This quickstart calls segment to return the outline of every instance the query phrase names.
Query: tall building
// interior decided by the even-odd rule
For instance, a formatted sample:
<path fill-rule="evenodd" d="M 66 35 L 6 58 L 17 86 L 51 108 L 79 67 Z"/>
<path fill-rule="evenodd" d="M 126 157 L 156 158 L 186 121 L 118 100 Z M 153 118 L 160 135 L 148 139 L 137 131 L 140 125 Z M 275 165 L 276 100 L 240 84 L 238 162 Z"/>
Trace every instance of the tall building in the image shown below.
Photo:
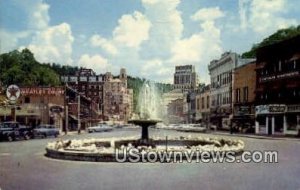
<path fill-rule="evenodd" d="M 211 86 L 210 90 L 211 94 L 211 122 L 219 128 L 225 128 L 230 126 L 232 124 L 230 123 L 232 116 L 232 98 L 233 70 L 237 67 L 245 64 L 249 62 L 254 61 L 254 59 L 242 59 L 238 54 L 231 52 L 225 52 L 220 59 L 211 61 L 208 67 L 209 72 L 211 81 Z"/>
<path fill-rule="evenodd" d="M 119 76 L 115 77 L 109 72 L 102 74 L 98 75 L 91 69 L 87 69 L 81 68 L 76 74 L 75 76 L 61 76 L 62 81 L 80 94 L 85 96 L 96 104 L 94 107 L 94 111 L 98 113 L 98 116 L 94 115 L 95 119 L 107 120 L 120 121 L 127 121 L 130 117 L 132 113 L 133 108 L 132 104 L 133 94 L 131 89 L 127 89 L 127 76 L 126 71 L 123 67 L 120 71 Z"/>
<path fill-rule="evenodd" d="M 175 67 L 174 82 L 174 88 L 179 89 L 183 89 L 187 90 L 190 89 L 195 89 L 198 85 L 198 77 L 195 70 L 195 66 L 191 65 L 184 65 L 182 66 L 177 66 Z"/>
<path fill-rule="evenodd" d="M 275 44 L 259 48 L 257 52 L 257 63 L 256 72 L 257 76 L 256 85 L 257 86 L 256 93 L 256 132 L 266 134 L 297 134 L 300 128 L 300 45 L 300 35 L 295 37 Z"/>
<path fill-rule="evenodd" d="M 104 93 L 104 105 L 103 114 L 106 120 L 126 121 L 130 118 L 133 111 L 133 92 L 131 89 L 127 89 L 127 76 L 125 68 L 120 70 L 120 75 L 117 77 L 113 77 L 111 73 L 107 73 L 105 74 Z"/>

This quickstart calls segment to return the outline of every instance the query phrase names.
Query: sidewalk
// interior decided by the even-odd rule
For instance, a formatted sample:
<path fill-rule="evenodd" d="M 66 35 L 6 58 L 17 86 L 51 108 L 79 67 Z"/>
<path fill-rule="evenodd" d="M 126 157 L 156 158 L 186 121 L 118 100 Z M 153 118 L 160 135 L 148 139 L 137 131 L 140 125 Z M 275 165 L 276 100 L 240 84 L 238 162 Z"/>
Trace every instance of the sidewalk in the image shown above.
<path fill-rule="evenodd" d="M 300 141 L 300 138 L 295 136 L 289 136 L 279 135 L 275 135 L 269 136 L 271 135 L 254 134 L 246 134 L 236 133 L 230 134 L 230 132 L 218 131 L 210 131 L 209 133 L 217 135 L 229 136 L 234 137 L 242 137 L 258 139 L 276 140 L 289 140 Z"/>

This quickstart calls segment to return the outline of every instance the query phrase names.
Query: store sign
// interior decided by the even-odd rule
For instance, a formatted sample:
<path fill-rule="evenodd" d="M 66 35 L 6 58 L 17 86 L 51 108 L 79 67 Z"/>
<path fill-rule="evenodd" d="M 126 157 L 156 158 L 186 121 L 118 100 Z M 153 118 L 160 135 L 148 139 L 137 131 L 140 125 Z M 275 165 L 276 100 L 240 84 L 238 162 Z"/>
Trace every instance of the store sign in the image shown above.
<path fill-rule="evenodd" d="M 250 114 L 251 111 L 250 106 L 238 106 L 237 109 L 237 114 L 240 115 Z"/>
<path fill-rule="evenodd" d="M 15 102 L 20 96 L 20 90 L 18 86 L 16 85 L 11 85 L 7 88 L 6 93 L 6 95 L 9 100 L 13 102 Z"/>
<path fill-rule="evenodd" d="M 287 108 L 287 112 L 300 112 L 300 105 L 289 105 Z"/>
<path fill-rule="evenodd" d="M 20 89 L 22 95 L 51 95 L 56 96 L 63 95 L 64 93 L 64 88 L 62 87 L 25 87 Z"/>
<path fill-rule="evenodd" d="M 50 111 L 54 113 L 59 113 L 63 112 L 63 108 L 60 106 L 52 106 L 51 108 L 50 106 Z"/>
<path fill-rule="evenodd" d="M 287 106 L 285 105 L 258 105 L 260 106 L 256 106 L 255 111 L 256 114 L 263 114 L 278 113 L 282 113 L 286 112 L 287 108 Z"/>

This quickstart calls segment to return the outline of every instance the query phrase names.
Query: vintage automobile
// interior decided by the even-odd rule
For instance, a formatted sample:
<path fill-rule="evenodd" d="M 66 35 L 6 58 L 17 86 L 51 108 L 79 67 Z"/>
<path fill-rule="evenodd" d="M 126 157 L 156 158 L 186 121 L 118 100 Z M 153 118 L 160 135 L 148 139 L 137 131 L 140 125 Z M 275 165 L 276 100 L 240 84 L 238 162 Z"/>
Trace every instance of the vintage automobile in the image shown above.
<path fill-rule="evenodd" d="M 23 139 L 27 140 L 31 138 L 32 138 L 32 130 L 31 128 L 24 125 L 22 125 L 17 122 L 12 121 L 10 122 L 4 122 L 0 124 L 0 140 L 4 140 L 13 141 L 17 139 Z"/>
<path fill-rule="evenodd" d="M 46 124 L 42 124 L 40 125 L 35 128 L 34 128 L 33 132 L 33 136 L 36 137 L 43 137 L 45 138 L 51 136 L 57 137 L 59 134 L 59 129 L 57 128 L 53 125 Z"/>
<path fill-rule="evenodd" d="M 113 129 L 113 127 L 103 124 L 101 124 L 96 126 L 90 127 L 87 128 L 87 129 L 89 133 L 98 132 L 103 132 L 112 131 Z"/>

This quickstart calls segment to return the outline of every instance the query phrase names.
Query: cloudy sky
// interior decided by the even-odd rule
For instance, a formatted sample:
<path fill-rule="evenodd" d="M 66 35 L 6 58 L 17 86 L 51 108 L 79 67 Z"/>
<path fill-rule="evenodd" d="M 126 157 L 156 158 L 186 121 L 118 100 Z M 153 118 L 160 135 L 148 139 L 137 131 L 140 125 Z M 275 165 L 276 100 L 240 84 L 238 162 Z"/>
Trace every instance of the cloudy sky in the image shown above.
<path fill-rule="evenodd" d="M 207 66 L 212 59 L 219 58 L 222 53 L 229 50 L 241 53 L 250 49 L 253 43 L 257 43 L 277 29 L 300 24 L 300 0 L 43 0 L 0 0 L 0 33 L 1 43 L 0 49 L 1 53 L 16 49 L 29 48 L 35 55 L 38 61 L 88 67 L 93 69 L 98 73 L 103 73 L 107 71 L 118 73 L 120 67 L 125 67 L 130 75 L 143 77 L 157 81 L 171 82 L 175 65 L 188 64 L 195 64 L 201 82 L 209 82 Z"/>

